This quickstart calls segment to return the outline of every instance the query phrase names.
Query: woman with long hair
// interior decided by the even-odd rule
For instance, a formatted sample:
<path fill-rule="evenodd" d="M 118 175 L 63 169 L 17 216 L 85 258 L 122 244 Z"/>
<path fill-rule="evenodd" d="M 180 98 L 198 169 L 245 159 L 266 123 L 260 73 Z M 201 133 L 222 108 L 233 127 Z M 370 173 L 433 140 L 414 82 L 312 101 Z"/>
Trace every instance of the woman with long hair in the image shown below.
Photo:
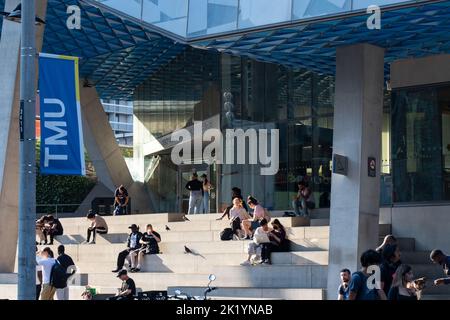
<path fill-rule="evenodd" d="M 421 290 L 423 289 L 424 279 L 413 280 L 414 277 L 411 266 L 405 264 L 401 264 L 397 269 L 395 273 L 393 278 L 393 282 L 388 294 L 388 300 L 419 300 Z"/>
<path fill-rule="evenodd" d="M 206 174 L 202 174 L 201 177 L 203 180 L 202 179 L 203 189 L 203 193 L 202 208 L 202 212 L 205 214 L 209 213 L 209 204 L 210 192 L 213 187 L 209 180 L 208 179 Z"/>

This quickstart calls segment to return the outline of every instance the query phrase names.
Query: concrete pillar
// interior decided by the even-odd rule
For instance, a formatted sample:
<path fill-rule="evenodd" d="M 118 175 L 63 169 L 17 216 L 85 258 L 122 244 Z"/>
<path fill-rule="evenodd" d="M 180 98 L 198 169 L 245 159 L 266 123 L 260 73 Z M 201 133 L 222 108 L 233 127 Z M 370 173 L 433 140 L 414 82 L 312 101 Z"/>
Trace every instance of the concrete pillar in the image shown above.
<path fill-rule="evenodd" d="M 99 97 L 95 88 L 80 86 L 80 92 L 84 141 L 86 149 L 93 164 L 97 175 L 102 184 L 111 190 L 109 196 L 113 197 L 113 192 L 115 188 L 122 184 L 126 187 L 130 195 L 132 211 L 142 213 L 149 213 L 152 209 L 149 196 L 142 182 L 134 182 L 115 137 L 108 120 L 107 114 L 105 113 Z M 105 196 L 104 188 L 95 188 L 88 197 L 89 198 Z"/>
<path fill-rule="evenodd" d="M 19 95 L 20 91 L 19 80 L 21 24 L 2 19 L 3 27 L 0 42 L 0 118 L 0 212 L 0 243 L 2 243 L 2 250 L 0 250 L 0 272 L 13 272 L 15 263 L 18 233 L 18 202 L 19 168 L 18 164 L 19 152 L 19 129 L 18 125 L 19 107 Z M 43 35 L 45 26 L 37 26 L 36 31 L 36 44 L 38 53 L 42 46 Z M 36 8 L 38 16 L 45 20 L 47 0 L 37 2 Z M 19 4 L 21 0 L 6 0 L 4 11 L 10 12 Z"/>
<path fill-rule="evenodd" d="M 384 49 L 368 44 L 355 45 L 338 48 L 336 56 L 336 77 L 334 121 L 333 153 L 348 157 L 348 172 L 347 176 L 332 174 L 331 208 L 330 213 L 330 237 L 328 279 L 328 299 L 336 299 L 339 282 L 339 271 L 343 268 L 348 268 L 353 272 L 360 268 L 359 260 L 361 253 L 368 249 L 375 248 L 378 240 L 381 146 L 382 114 L 384 78 Z M 374 157 L 376 161 L 376 177 L 368 177 L 368 157 Z"/>

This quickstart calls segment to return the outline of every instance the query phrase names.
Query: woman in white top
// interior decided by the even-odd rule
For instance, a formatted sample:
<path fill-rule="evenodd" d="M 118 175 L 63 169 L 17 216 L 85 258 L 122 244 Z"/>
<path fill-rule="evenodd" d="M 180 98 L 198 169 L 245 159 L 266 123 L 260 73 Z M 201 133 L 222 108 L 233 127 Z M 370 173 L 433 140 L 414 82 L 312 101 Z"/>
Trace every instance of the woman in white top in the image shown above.
<path fill-rule="evenodd" d="M 210 191 L 214 188 L 208 179 L 206 174 L 204 174 L 200 177 L 204 180 L 202 181 L 203 187 L 203 191 L 202 208 L 202 212 L 205 213 L 209 213 L 209 203 Z"/>
<path fill-rule="evenodd" d="M 233 201 L 233 206 L 230 210 L 230 213 L 229 218 L 231 221 L 231 227 L 233 230 L 233 234 L 237 234 L 238 230 L 241 230 L 241 225 L 242 221 L 247 220 L 249 216 L 247 212 L 243 207 L 243 203 L 242 199 L 236 197 Z"/>

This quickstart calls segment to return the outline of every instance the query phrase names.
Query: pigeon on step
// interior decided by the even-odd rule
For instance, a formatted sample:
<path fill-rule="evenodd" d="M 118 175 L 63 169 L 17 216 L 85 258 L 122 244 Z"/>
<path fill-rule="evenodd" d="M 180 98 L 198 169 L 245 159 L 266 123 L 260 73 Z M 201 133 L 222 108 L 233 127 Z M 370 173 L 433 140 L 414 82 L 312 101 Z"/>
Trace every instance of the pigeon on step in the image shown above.
<path fill-rule="evenodd" d="M 166 231 L 170 231 L 171 230 L 166 224 L 165 229 Z"/>
<path fill-rule="evenodd" d="M 184 246 L 185 255 L 186 254 L 193 254 L 192 250 L 190 249 L 186 246 Z"/>
<path fill-rule="evenodd" d="M 186 216 L 185 214 L 183 217 L 183 219 L 186 221 L 190 221 Z"/>

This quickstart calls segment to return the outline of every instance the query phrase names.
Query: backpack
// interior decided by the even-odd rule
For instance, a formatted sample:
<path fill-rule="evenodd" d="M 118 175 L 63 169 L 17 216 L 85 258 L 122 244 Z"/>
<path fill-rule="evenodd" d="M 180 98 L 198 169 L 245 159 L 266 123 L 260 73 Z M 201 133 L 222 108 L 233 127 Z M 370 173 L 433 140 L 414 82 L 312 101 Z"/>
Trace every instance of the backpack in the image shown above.
<path fill-rule="evenodd" d="M 233 239 L 233 230 L 230 228 L 225 228 L 220 234 L 220 239 L 223 241 L 228 241 Z"/>
<path fill-rule="evenodd" d="M 66 287 L 67 287 L 67 282 L 69 275 L 57 259 L 56 261 L 52 268 L 50 279 L 50 285 L 55 288 L 58 289 L 62 289 Z"/>

